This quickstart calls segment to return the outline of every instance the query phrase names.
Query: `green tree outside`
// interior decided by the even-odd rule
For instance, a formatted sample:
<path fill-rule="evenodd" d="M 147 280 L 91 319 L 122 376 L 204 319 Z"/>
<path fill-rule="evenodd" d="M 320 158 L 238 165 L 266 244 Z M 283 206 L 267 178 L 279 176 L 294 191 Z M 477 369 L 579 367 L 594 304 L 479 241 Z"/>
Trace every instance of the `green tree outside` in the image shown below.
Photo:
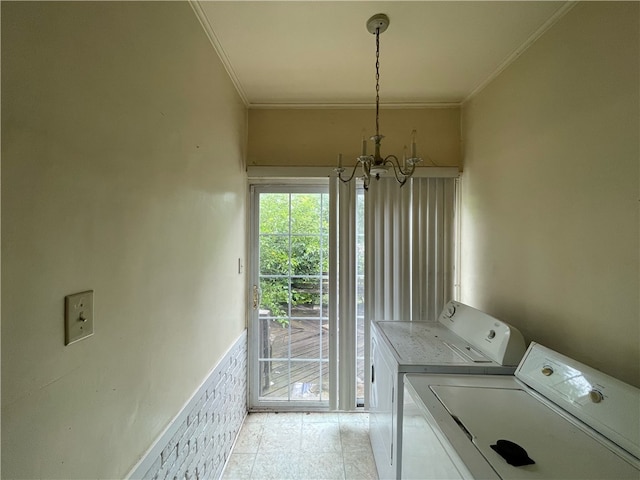
<path fill-rule="evenodd" d="M 315 307 L 324 309 L 328 301 L 328 291 L 320 286 L 328 274 L 328 237 L 329 221 L 328 194 L 261 194 L 260 198 L 259 243 L 261 302 L 261 308 L 271 311 L 269 315 L 285 327 L 288 323 L 290 314 L 295 315 L 292 311 Z"/>

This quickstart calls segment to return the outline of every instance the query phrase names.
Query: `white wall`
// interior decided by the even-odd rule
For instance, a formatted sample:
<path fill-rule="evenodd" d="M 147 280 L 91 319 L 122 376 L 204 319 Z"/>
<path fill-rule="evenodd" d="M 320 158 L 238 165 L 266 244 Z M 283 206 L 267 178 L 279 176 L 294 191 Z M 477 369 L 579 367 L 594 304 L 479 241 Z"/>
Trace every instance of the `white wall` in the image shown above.
<path fill-rule="evenodd" d="M 639 84 L 639 4 L 635 2 L 584 2 L 573 9 L 483 91 L 463 107 L 464 162 L 462 228 L 462 300 L 519 326 L 528 340 L 535 340 L 633 384 L 640 385 L 639 234 Z"/>
<path fill-rule="evenodd" d="M 244 278 L 237 271 L 237 260 L 245 254 L 246 176 L 243 169 L 246 111 L 187 2 L 2 2 L 2 475 L 7 478 L 122 478 L 173 418 L 245 327 Z M 63 323 L 64 295 L 89 289 L 95 289 L 95 335 L 65 347 Z"/>

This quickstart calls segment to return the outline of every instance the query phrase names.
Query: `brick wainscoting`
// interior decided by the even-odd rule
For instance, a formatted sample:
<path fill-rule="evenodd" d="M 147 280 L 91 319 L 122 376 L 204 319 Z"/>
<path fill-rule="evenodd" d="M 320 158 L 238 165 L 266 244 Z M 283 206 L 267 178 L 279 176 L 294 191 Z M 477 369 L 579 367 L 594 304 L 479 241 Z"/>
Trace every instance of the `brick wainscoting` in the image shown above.
<path fill-rule="evenodd" d="M 247 392 L 247 339 L 246 329 L 228 352 L 178 415 L 129 475 L 129 479 L 140 479 L 161 480 L 165 479 L 196 480 L 219 478 L 231 451 L 235 438 L 241 427 L 247 410 L 246 398 Z"/>

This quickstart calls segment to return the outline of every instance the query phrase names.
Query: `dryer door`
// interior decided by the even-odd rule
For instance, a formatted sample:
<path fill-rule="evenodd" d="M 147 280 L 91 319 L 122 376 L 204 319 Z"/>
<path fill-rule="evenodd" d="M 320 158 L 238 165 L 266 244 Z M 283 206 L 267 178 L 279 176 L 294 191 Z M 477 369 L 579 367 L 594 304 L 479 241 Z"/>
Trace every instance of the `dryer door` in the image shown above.
<path fill-rule="evenodd" d="M 373 333 L 371 344 L 371 356 L 372 360 L 371 373 L 371 393 L 369 417 L 370 421 L 370 439 L 378 472 L 380 478 L 395 478 L 395 474 L 393 454 L 393 444 L 394 434 L 393 429 L 394 421 L 393 389 L 396 382 L 395 377 L 395 371 L 388 363 L 383 352 L 378 337 Z"/>

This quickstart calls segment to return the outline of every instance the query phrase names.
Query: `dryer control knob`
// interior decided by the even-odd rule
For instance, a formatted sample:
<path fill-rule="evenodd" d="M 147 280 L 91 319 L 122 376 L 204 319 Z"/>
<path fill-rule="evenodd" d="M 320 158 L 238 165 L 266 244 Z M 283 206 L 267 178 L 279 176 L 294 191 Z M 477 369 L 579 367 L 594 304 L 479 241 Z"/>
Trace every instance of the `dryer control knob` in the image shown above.
<path fill-rule="evenodd" d="M 599 403 L 604 399 L 603 394 L 599 391 L 595 389 L 592 389 L 589 393 L 590 400 L 594 403 Z"/>
<path fill-rule="evenodd" d="M 541 371 L 543 375 L 548 376 L 552 375 L 554 371 L 552 367 L 551 366 L 545 365 L 542 369 Z"/>
<path fill-rule="evenodd" d="M 496 334 L 495 330 L 491 329 L 488 334 L 487 337 L 488 339 L 492 339 L 495 338 Z"/>
<path fill-rule="evenodd" d="M 456 311 L 455 305 L 451 304 L 447 306 L 445 312 L 444 311 L 445 316 L 449 318 L 453 317 Z"/>

